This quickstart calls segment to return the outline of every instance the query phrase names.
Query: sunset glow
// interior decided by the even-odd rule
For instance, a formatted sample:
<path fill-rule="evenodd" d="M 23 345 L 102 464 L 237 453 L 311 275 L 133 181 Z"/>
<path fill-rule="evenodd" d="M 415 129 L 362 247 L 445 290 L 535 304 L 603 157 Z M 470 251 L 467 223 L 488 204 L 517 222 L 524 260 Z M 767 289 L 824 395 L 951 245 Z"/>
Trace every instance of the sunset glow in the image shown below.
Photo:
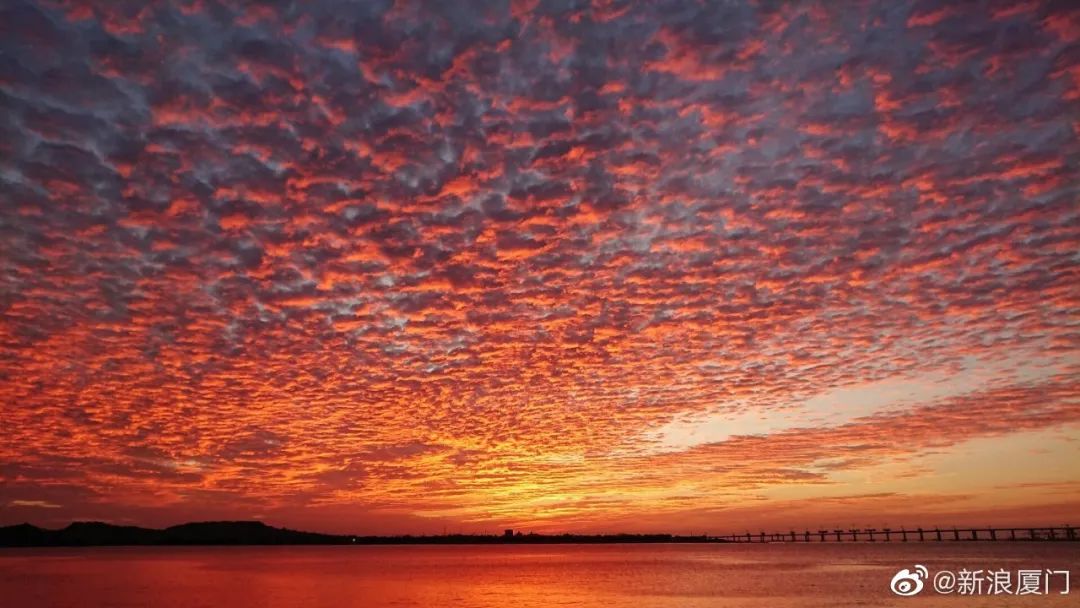
<path fill-rule="evenodd" d="M 749 526 L 919 525 L 1059 523 L 1080 510 L 1080 11 L 1070 2 L 839 2 L 772 4 L 595 1 L 293 3 L 294 9 L 211 0 L 172 3 L 15 0 L 0 11 L 0 522 L 57 526 L 85 518 L 149 526 L 208 519 L 258 519 L 300 529 L 380 534 L 499 530 L 737 532 Z"/>

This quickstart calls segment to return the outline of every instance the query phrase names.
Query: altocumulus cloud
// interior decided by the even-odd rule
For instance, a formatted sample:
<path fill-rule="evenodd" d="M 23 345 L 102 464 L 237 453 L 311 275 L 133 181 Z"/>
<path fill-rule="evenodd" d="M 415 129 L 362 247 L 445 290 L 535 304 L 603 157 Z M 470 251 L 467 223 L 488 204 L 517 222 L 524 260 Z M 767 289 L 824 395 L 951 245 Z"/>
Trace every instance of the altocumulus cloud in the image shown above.
<path fill-rule="evenodd" d="M 1067 427 L 1077 421 L 1078 302 L 1080 18 L 1073 2 L 906 3 L 482 2 L 13 2 L 0 13 L 0 331 L 1 493 L 19 507 L 243 504 L 259 510 L 326 504 L 482 521 L 558 518 L 582 522 L 611 511 L 715 508 L 720 496 L 772 484 L 829 480 L 820 459 L 849 454 L 840 467 L 863 466 L 976 437 Z M 841 388 L 991 365 L 1000 373 L 980 388 L 827 424 L 797 417 L 773 432 L 751 437 L 732 430 L 710 440 L 657 451 L 655 435 L 676 419 L 778 412 Z"/>

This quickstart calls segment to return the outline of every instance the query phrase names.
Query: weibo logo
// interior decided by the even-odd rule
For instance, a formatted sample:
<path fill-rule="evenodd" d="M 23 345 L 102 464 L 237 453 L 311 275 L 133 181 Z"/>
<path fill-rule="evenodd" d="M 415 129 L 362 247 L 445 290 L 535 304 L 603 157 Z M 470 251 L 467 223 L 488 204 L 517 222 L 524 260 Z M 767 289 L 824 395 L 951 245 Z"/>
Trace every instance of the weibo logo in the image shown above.
<path fill-rule="evenodd" d="M 892 579 L 890 586 L 893 593 L 902 596 L 913 596 L 921 592 L 924 586 L 923 579 L 928 578 L 928 571 L 926 567 L 922 565 L 914 565 L 914 571 L 906 569 L 900 570 Z"/>

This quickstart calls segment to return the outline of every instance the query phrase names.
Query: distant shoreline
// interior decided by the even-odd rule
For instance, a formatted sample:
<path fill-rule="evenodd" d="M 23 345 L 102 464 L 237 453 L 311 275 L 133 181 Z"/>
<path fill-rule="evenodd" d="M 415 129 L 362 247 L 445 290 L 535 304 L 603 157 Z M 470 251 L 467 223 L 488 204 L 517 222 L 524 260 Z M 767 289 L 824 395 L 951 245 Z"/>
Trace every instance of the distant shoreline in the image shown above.
<path fill-rule="evenodd" d="M 198 522 L 158 529 L 114 525 L 101 522 L 77 522 L 58 530 L 46 529 L 28 524 L 0 527 L 0 547 L 77 547 L 100 546 L 261 546 L 284 545 L 497 545 L 520 544 L 563 544 L 728 543 L 708 536 L 688 536 L 668 534 L 552 535 L 515 533 L 499 535 L 469 534 L 376 536 L 372 535 L 335 535 L 276 528 L 257 521 L 236 521 L 232 522 Z"/>
<path fill-rule="evenodd" d="M 524 534 L 507 529 L 502 535 L 480 534 L 408 535 L 341 535 L 307 532 L 273 527 L 258 521 L 219 521 L 188 523 L 161 529 L 114 525 L 102 522 L 75 522 L 62 529 L 48 529 L 26 524 L 0 527 L 0 548 L 25 547 L 164 546 L 383 545 L 542 545 L 565 544 L 797 544 L 908 543 L 920 543 L 983 542 L 1075 542 L 1078 538 L 1075 527 L 1047 528 L 1002 528 L 842 530 L 728 535 L 620 534 Z M 1017 530 L 1027 532 L 1028 536 L 1015 534 Z"/>

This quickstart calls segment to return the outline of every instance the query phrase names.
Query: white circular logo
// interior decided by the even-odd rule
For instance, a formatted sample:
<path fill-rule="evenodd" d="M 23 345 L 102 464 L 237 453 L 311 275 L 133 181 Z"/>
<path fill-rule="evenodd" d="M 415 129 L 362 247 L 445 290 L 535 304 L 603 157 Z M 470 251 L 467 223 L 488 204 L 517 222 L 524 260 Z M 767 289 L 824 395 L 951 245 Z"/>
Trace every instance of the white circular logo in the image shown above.
<path fill-rule="evenodd" d="M 902 596 L 913 596 L 921 592 L 923 588 L 923 579 L 928 578 L 928 571 L 926 567 L 922 565 L 915 565 L 914 570 L 904 569 L 900 570 L 892 579 L 890 587 L 893 593 Z"/>

